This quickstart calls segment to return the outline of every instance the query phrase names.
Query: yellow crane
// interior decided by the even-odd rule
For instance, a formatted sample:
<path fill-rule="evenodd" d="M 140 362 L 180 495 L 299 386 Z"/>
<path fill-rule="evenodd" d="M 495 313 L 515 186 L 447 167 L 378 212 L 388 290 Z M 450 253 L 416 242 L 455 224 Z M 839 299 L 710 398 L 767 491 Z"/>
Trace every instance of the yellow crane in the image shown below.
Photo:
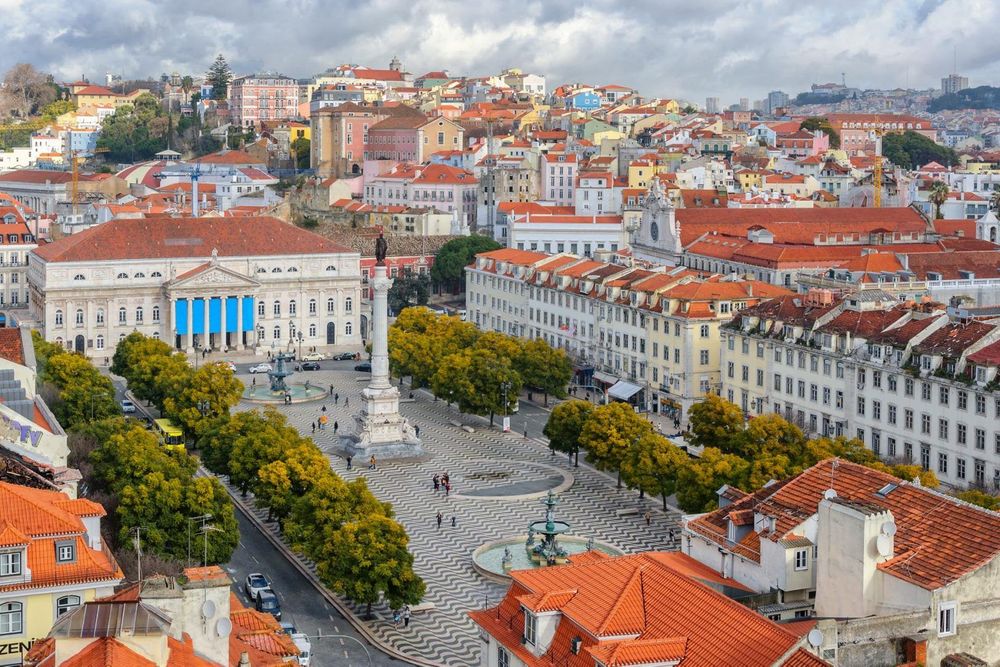
<path fill-rule="evenodd" d="M 882 149 L 882 138 L 885 132 L 880 123 L 877 115 L 874 124 L 874 128 L 871 133 L 874 143 L 873 185 L 873 205 L 876 209 L 881 207 L 883 176 Z"/>

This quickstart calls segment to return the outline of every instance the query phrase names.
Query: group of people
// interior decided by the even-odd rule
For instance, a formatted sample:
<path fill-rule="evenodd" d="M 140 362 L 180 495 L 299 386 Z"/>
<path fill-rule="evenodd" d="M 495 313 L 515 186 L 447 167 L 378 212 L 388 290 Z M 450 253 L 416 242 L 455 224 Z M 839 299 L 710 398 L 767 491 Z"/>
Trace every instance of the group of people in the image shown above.
<path fill-rule="evenodd" d="M 436 518 L 437 527 L 440 531 L 443 522 L 444 516 L 441 511 L 437 511 Z M 457 526 L 457 517 L 454 515 L 452 515 L 450 521 L 453 528 Z"/>
<path fill-rule="evenodd" d="M 446 472 L 441 475 L 435 474 L 432 479 L 433 486 L 435 493 L 439 492 L 443 487 L 446 497 L 450 494 L 451 487 L 449 474 Z"/>
<path fill-rule="evenodd" d="M 409 605 L 405 605 L 401 610 L 399 609 L 393 610 L 393 619 L 394 625 L 397 629 L 401 620 L 405 628 L 408 627 L 411 619 L 411 611 Z"/>

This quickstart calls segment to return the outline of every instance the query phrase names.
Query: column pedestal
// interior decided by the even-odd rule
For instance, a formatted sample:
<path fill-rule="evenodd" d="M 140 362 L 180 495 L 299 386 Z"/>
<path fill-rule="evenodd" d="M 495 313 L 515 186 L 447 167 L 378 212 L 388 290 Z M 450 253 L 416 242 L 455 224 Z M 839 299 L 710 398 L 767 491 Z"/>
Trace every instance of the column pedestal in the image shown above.
<path fill-rule="evenodd" d="M 399 412 L 399 389 L 390 381 L 388 351 L 388 319 L 387 296 L 393 281 L 388 277 L 385 265 L 377 265 L 373 279 L 374 297 L 372 306 L 374 335 L 372 342 L 372 376 L 369 385 L 363 390 L 361 411 L 354 416 L 356 433 L 343 436 L 342 445 L 347 455 L 360 458 L 359 465 L 374 455 L 377 460 L 415 458 L 423 456 L 422 444 L 413 428 Z"/>

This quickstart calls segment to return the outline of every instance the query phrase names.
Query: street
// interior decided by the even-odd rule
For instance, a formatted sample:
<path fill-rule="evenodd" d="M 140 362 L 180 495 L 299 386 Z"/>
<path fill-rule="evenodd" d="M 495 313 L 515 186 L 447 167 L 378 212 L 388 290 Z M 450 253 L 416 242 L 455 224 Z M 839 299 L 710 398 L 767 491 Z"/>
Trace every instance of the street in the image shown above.
<path fill-rule="evenodd" d="M 252 572 L 260 572 L 269 578 L 279 599 L 282 611 L 282 621 L 294 624 L 297 630 L 308 634 L 312 647 L 311 667 L 363 667 L 369 664 L 381 667 L 406 664 L 388 657 L 362 639 L 336 609 L 330 606 L 305 578 L 284 557 L 238 509 L 236 513 L 240 529 L 240 542 L 229 563 L 224 566 L 234 581 L 233 589 L 243 604 L 252 609 L 252 604 L 242 588 L 245 577 Z M 364 649 L 357 642 L 364 642 L 371 657 L 370 664 Z M 325 638 L 326 635 L 346 635 L 358 641 L 339 637 Z"/>

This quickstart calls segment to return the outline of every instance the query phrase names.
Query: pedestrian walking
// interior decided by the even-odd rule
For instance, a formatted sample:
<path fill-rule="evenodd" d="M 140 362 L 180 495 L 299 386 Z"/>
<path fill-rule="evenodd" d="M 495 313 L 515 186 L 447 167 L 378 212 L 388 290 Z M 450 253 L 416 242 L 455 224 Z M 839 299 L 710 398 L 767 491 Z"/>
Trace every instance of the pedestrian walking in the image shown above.
<path fill-rule="evenodd" d="M 451 483 L 450 482 L 450 477 L 448 472 L 447 472 L 442 475 L 442 483 L 447 484 Z"/>
<path fill-rule="evenodd" d="M 348 408 L 349 402 L 349 398 L 347 397 L 345 397 L 345 409 Z"/>
<path fill-rule="evenodd" d="M 447 498 L 450 494 L 450 489 L 451 487 L 450 482 L 445 482 L 444 486 L 445 488 L 446 496 Z"/>
<path fill-rule="evenodd" d="M 436 474 L 435 474 L 432 479 L 434 491 L 438 492 L 440 488 L 440 477 Z"/>
<path fill-rule="evenodd" d="M 334 424 L 334 434 L 336 435 L 339 429 L 339 422 L 335 421 Z"/>
<path fill-rule="evenodd" d="M 403 609 L 402 616 L 404 625 L 404 629 L 409 627 L 411 616 L 411 611 L 409 605 L 405 605 Z"/>
<path fill-rule="evenodd" d="M 256 377 L 255 375 L 252 379 L 252 387 L 255 387 L 256 385 Z"/>
<path fill-rule="evenodd" d="M 437 528 L 440 529 L 442 525 L 443 517 L 442 513 L 440 511 L 436 514 Z"/>
<path fill-rule="evenodd" d="M 456 527 L 457 519 L 455 515 L 454 514 L 451 518 L 451 527 Z"/>
<path fill-rule="evenodd" d="M 420 436 L 420 429 L 419 425 L 415 425 L 415 434 L 418 439 Z"/>
<path fill-rule="evenodd" d="M 668 530 L 668 534 L 669 544 L 672 546 L 674 542 L 674 530 L 675 529 L 671 528 Z"/>
<path fill-rule="evenodd" d="M 647 526 L 651 526 L 651 521 L 652 515 L 650 511 L 646 511 L 643 515 Z"/>
<path fill-rule="evenodd" d="M 311 423 L 312 431 L 313 434 L 315 434 L 316 430 L 316 423 L 315 421 Z"/>
<path fill-rule="evenodd" d="M 347 470 L 351 470 L 352 468 L 352 458 L 351 456 L 347 456 L 346 458 Z"/>
<path fill-rule="evenodd" d="M 325 413 L 327 412 L 327 408 L 324 404 L 321 409 L 321 412 Z"/>
<path fill-rule="evenodd" d="M 394 627 L 398 628 L 400 622 L 402 618 L 401 612 L 398 610 L 393 610 L 393 617 Z"/>
<path fill-rule="evenodd" d="M 334 393 L 334 388 L 332 384 L 329 387 L 329 394 L 331 397 Z"/>
<path fill-rule="evenodd" d="M 372 455 L 369 462 L 369 469 L 372 470 L 376 470 L 376 459 L 375 455 Z"/>
<path fill-rule="evenodd" d="M 528 432 L 527 425 L 525 425 L 523 431 L 523 436 L 524 438 L 528 438 Z"/>
<path fill-rule="evenodd" d="M 335 405 L 339 404 L 339 393 L 334 393 Z M 331 388 L 332 390 L 332 386 L 331 384 Z"/>

